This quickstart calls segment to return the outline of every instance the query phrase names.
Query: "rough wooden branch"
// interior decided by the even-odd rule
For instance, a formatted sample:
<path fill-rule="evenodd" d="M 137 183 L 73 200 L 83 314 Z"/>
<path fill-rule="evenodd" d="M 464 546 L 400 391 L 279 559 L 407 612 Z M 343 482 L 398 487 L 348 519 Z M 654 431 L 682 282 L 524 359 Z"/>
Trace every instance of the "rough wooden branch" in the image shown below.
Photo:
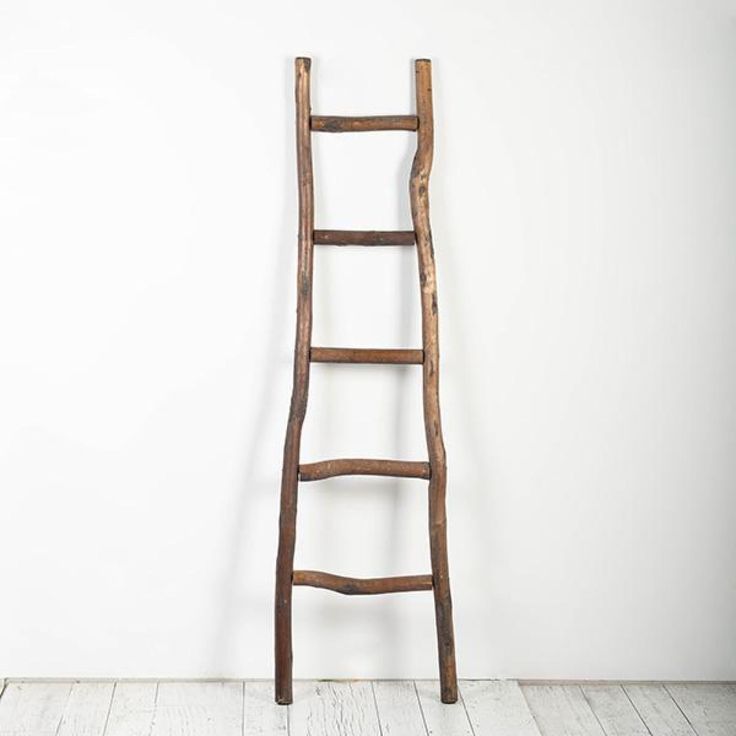
<path fill-rule="evenodd" d="M 429 213 L 429 178 L 432 167 L 434 132 L 432 93 L 431 62 L 425 58 L 415 61 L 416 85 L 416 107 L 418 119 L 417 150 L 413 162 L 410 180 L 410 198 L 413 222 L 416 235 L 421 294 L 422 332 L 424 353 L 423 374 L 423 402 L 426 439 L 432 474 L 429 487 L 429 526 L 439 660 L 441 700 L 447 704 L 457 701 L 457 683 L 447 546 L 445 498 L 446 490 L 446 458 L 441 426 L 439 395 L 439 365 L 438 310 L 435 263 Z"/>
<path fill-rule="evenodd" d="M 307 570 L 295 570 L 293 574 L 293 585 L 308 586 L 327 589 L 347 595 L 364 595 L 432 590 L 433 582 L 431 575 L 421 575 L 378 578 L 357 578 L 345 577 L 323 572 Z"/>
<path fill-rule="evenodd" d="M 373 349 L 312 347 L 310 352 L 311 362 L 343 363 L 402 364 L 423 364 L 423 351 L 414 349 Z"/>
<path fill-rule="evenodd" d="M 416 131 L 418 126 L 417 115 L 391 115 L 389 116 L 311 116 L 311 130 L 322 132 L 355 132 L 401 130 Z"/>
<path fill-rule="evenodd" d="M 296 531 L 298 469 L 301 434 L 307 403 L 310 362 L 309 354 L 311 342 L 314 210 L 313 175 L 310 121 L 310 58 L 296 58 L 295 63 L 296 139 L 299 208 L 297 283 L 297 319 L 294 360 L 293 388 L 283 457 L 275 602 L 275 696 L 278 703 L 287 704 L 292 702 L 292 641 L 291 626 L 292 578 Z"/>
<path fill-rule="evenodd" d="M 349 245 L 372 246 L 410 246 L 415 244 L 414 231 L 358 231 L 336 230 L 314 230 L 314 243 L 320 245 L 330 245 L 345 246 Z"/>
<path fill-rule="evenodd" d="M 376 459 L 360 459 L 350 458 L 323 461 L 299 465 L 299 480 L 304 481 L 314 481 L 338 476 L 351 475 L 368 475 L 430 479 L 430 463 L 414 461 L 403 461 Z"/>

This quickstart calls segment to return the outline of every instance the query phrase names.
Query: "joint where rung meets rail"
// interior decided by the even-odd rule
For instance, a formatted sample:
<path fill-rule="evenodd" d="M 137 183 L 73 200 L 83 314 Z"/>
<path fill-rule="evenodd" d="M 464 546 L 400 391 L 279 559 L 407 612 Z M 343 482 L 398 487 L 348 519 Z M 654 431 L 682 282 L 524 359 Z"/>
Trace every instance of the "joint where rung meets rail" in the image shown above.
<path fill-rule="evenodd" d="M 416 131 L 418 127 L 418 117 L 414 115 L 355 116 L 318 116 L 312 115 L 310 121 L 311 131 L 336 133 L 345 132 L 388 131 L 402 130 L 407 131 Z"/>
<path fill-rule="evenodd" d="M 313 241 L 315 245 L 355 246 L 413 246 L 415 242 L 415 234 L 414 230 L 404 231 L 371 231 L 331 230 L 315 230 L 313 234 Z"/>
<path fill-rule="evenodd" d="M 346 595 L 367 595 L 419 591 L 429 591 L 433 589 L 433 575 L 421 575 L 375 578 L 358 578 L 346 577 L 318 571 L 304 570 L 294 570 L 292 576 L 292 584 L 296 586 L 307 586 L 326 589 Z"/>
<path fill-rule="evenodd" d="M 304 482 L 320 480 L 339 476 L 360 475 L 412 478 L 429 480 L 431 476 L 431 468 L 429 462 L 374 459 L 365 459 L 349 458 L 347 459 L 335 459 L 299 465 L 299 480 Z"/>
<path fill-rule="evenodd" d="M 381 364 L 416 365 L 421 365 L 424 360 L 424 351 L 420 349 L 377 349 L 313 347 L 310 350 L 310 361 L 322 363 Z"/>

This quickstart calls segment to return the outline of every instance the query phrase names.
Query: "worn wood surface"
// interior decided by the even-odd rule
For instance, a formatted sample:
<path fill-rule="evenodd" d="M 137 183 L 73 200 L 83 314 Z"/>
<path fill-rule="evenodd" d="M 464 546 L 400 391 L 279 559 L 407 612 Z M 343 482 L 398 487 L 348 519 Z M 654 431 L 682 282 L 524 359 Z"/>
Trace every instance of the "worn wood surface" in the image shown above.
<path fill-rule="evenodd" d="M 475 734 L 494 734 L 494 736 L 540 736 L 532 714 L 521 690 L 516 682 L 507 680 L 493 681 L 462 681 L 460 688 L 462 699 Z"/>
<path fill-rule="evenodd" d="M 311 127 L 313 131 L 338 133 L 343 132 L 356 132 L 402 130 L 413 131 L 417 129 L 417 115 L 387 115 L 385 116 L 311 116 Z"/>
<path fill-rule="evenodd" d="M 424 357 L 423 351 L 415 349 L 377 349 L 312 347 L 310 353 L 311 362 L 344 363 L 393 364 L 422 364 Z"/>
<path fill-rule="evenodd" d="M 420 59 L 415 62 L 416 92 L 416 105 L 418 120 L 417 151 L 413 161 L 410 180 L 410 198 L 413 224 L 416 237 L 421 295 L 422 332 L 424 356 L 423 371 L 423 400 L 425 431 L 431 472 L 429 488 L 429 523 L 430 549 L 433 577 L 441 695 L 443 702 L 451 703 L 457 700 L 457 682 L 446 529 L 446 457 L 441 425 L 439 393 L 439 359 L 438 308 L 435 261 L 429 215 L 429 179 L 432 167 L 434 133 L 431 64 L 430 60 Z"/>
<path fill-rule="evenodd" d="M 430 475 L 430 468 L 428 463 L 422 462 L 373 459 L 337 459 L 299 465 L 299 471 L 300 481 L 314 481 L 338 476 L 351 475 L 368 475 L 428 479 Z"/>
<path fill-rule="evenodd" d="M 312 325 L 312 297 L 314 204 L 310 122 L 310 59 L 297 58 L 295 62 L 296 137 L 299 205 L 298 261 L 297 272 L 297 324 L 295 345 L 293 387 L 283 458 L 275 602 L 275 695 L 277 702 L 286 704 L 292 702 L 292 643 L 291 622 L 292 578 L 296 531 L 298 472 L 301 432 L 307 405 Z"/>
<path fill-rule="evenodd" d="M 578 685 L 524 685 L 522 690 L 542 736 L 606 736 Z"/>
<path fill-rule="evenodd" d="M 158 688 L 153 726 L 149 736 L 170 736 L 174 734 L 185 736 L 243 736 L 243 682 L 161 682 Z"/>
<path fill-rule="evenodd" d="M 699 736 L 736 736 L 736 690 L 734 684 L 668 684 L 666 688 L 676 702 L 691 725 Z"/>
<path fill-rule="evenodd" d="M 358 246 L 412 246 L 415 242 L 414 231 L 358 231 L 336 230 L 315 230 L 313 235 L 315 245 Z"/>
<path fill-rule="evenodd" d="M 158 682 L 116 682 L 104 736 L 150 736 L 153 727 L 158 687 Z"/>
<path fill-rule="evenodd" d="M 649 730 L 639 715 L 636 709 L 620 685 L 598 684 L 582 685 L 583 695 L 607 736 L 649 736 Z"/>
<path fill-rule="evenodd" d="M 381 680 L 373 683 L 373 688 L 382 736 L 427 736 L 427 731 L 415 686 L 412 681 L 400 680 Z"/>
<path fill-rule="evenodd" d="M 6 686 L 0 698 L 0 734 L 16 736 L 55 736 L 63 718 L 72 687 L 71 682 L 45 683 L 10 682 Z"/>
<path fill-rule="evenodd" d="M 433 590 L 432 575 L 419 575 L 373 578 L 356 578 L 341 576 L 319 571 L 305 570 L 295 570 L 293 574 L 293 584 L 299 586 L 308 586 L 327 589 L 347 595 L 364 595 Z"/>
<path fill-rule="evenodd" d="M 56 732 L 56 736 L 100 736 L 104 731 L 110 710 L 115 686 L 113 682 L 75 682 L 72 687 L 65 709 L 63 717 Z"/>
<path fill-rule="evenodd" d="M 365 681 L 351 682 L 323 682 L 295 682 L 295 701 L 290 710 L 290 736 L 381 736 L 376 705 L 370 682 Z"/>
<path fill-rule="evenodd" d="M 273 695 L 273 684 L 269 681 L 245 681 L 244 686 L 244 735 L 249 736 L 288 736 L 288 709 L 281 707 L 274 702 Z"/>
<path fill-rule="evenodd" d="M 390 736 L 565 736 L 640 736 L 736 736 L 736 684 L 559 684 L 518 686 L 514 681 L 466 680 L 459 682 L 460 698 L 455 705 L 441 704 L 436 681 L 383 681 L 335 682 L 295 681 L 293 706 L 286 708 L 274 704 L 271 681 L 185 682 L 9 682 L 0 696 L 0 736 L 184 736 L 216 734 L 224 736 L 313 736 L 355 734 Z"/>
<path fill-rule="evenodd" d="M 428 680 L 415 681 L 415 685 L 429 736 L 474 736 L 462 699 L 453 704 L 445 704 L 441 702 L 436 681 Z"/>
<path fill-rule="evenodd" d="M 626 694 L 646 725 L 651 736 L 694 736 L 695 733 L 680 709 L 664 686 L 660 684 L 628 684 L 623 687 Z"/>

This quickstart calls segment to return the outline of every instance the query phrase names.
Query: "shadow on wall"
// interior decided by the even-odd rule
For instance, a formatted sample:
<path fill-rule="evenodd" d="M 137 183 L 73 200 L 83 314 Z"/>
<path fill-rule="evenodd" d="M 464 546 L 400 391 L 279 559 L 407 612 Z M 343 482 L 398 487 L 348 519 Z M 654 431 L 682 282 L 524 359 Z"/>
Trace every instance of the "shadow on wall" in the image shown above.
<path fill-rule="evenodd" d="M 461 628 L 473 631 L 495 629 L 496 606 L 492 604 L 496 596 L 486 594 L 485 586 L 493 586 L 490 561 L 494 559 L 494 541 L 488 532 L 490 519 L 496 518 L 493 507 L 493 448 L 484 445 L 482 418 L 477 408 L 482 404 L 473 401 L 474 392 L 483 386 L 466 384 L 453 391 L 455 400 L 452 404 L 461 407 L 462 415 L 455 424 L 462 432 L 445 436 L 448 458 L 448 484 L 447 488 L 449 564 L 455 613 L 455 629 L 458 670 L 462 677 L 464 644 L 472 646 L 458 635 L 458 621 L 464 619 L 467 624 Z M 430 216 L 437 256 L 441 379 L 440 392 L 441 406 L 448 406 L 442 399 L 443 387 L 448 385 L 447 361 L 442 359 L 443 355 L 451 355 L 451 363 L 458 366 L 472 366 L 477 358 L 462 329 L 453 331 L 451 344 L 442 329 L 443 319 L 457 326 L 470 325 L 476 322 L 463 312 L 465 286 L 458 278 L 458 261 L 469 256 L 470 249 L 453 236 L 452 225 L 444 216 L 448 199 L 445 193 L 446 177 L 439 175 L 431 178 Z M 442 136 L 443 127 L 463 125 L 443 103 L 442 65 L 433 61 L 433 89 L 436 135 L 441 141 L 440 157 L 444 160 L 451 160 L 454 152 L 445 144 L 454 138 L 450 135 Z M 474 658 L 486 663 L 486 676 L 497 672 L 497 653 L 492 651 L 491 636 L 473 641 Z M 470 460 L 463 474 L 465 482 L 462 486 L 453 480 L 453 445 L 458 447 L 465 442 L 465 454 Z M 452 552 L 462 544 L 471 548 L 474 553 L 462 556 L 464 561 L 473 560 L 472 568 L 466 567 L 461 574 L 453 560 L 460 557 Z M 463 519 L 469 520 L 468 527 L 460 529 L 461 517 L 453 514 L 453 506 L 463 509 Z"/>
<path fill-rule="evenodd" d="M 253 540 L 259 539 L 254 527 L 263 517 L 256 511 L 268 505 L 278 509 L 280 465 L 265 475 L 259 475 L 259 459 L 267 455 L 265 443 L 266 434 L 258 429 L 266 426 L 274 413 L 278 413 L 285 432 L 289 400 L 279 407 L 278 394 L 279 372 L 272 369 L 283 360 L 279 348 L 279 339 L 285 329 L 292 330 L 294 317 L 288 316 L 293 304 L 292 261 L 296 254 L 296 207 L 287 194 L 295 190 L 293 164 L 282 169 L 284 199 L 280 233 L 274 246 L 276 254 L 269 292 L 276 296 L 268 303 L 272 306 L 260 317 L 269 320 L 267 343 L 257 353 L 261 371 L 259 390 L 252 392 L 255 400 L 245 405 L 244 410 L 256 414 L 250 440 L 243 450 L 243 475 L 241 488 L 235 501 L 225 548 L 225 562 L 219 594 L 220 617 L 215 629 L 212 646 L 211 665 L 215 674 L 226 674 L 232 666 L 242 673 L 243 664 L 232 662 L 232 651 L 240 652 L 237 635 L 243 621 L 268 621 L 270 625 L 259 642 L 248 641 L 249 649 L 267 646 L 270 653 L 273 634 L 272 614 L 273 600 L 264 601 L 260 593 L 265 572 L 275 580 L 277 525 L 273 530 L 274 543 L 271 556 L 253 547 Z M 293 109 L 293 58 L 283 58 L 285 85 L 286 109 Z M 283 119 L 283 151 L 294 150 L 293 120 Z"/>
<path fill-rule="evenodd" d="M 259 539 L 254 525 L 278 516 L 280 464 L 259 475 L 259 458 L 267 457 L 266 434 L 255 429 L 244 451 L 242 487 L 235 501 L 225 548 L 226 560 L 219 593 L 220 615 L 214 633 L 210 663 L 214 676 L 250 674 L 240 653 L 266 650 L 270 661 L 273 644 L 273 587 L 278 528 L 274 522 L 272 550 L 254 549 L 252 540 Z M 271 368 L 284 360 L 278 344 L 286 329 L 291 336 L 295 327 L 294 296 L 291 276 L 296 255 L 297 205 L 291 193 L 296 191 L 293 118 L 283 119 L 283 150 L 290 152 L 283 170 L 283 214 L 269 292 L 274 295 L 270 302 L 267 343 L 257 353 L 261 371 L 259 389 L 244 410 L 255 413 L 254 428 L 265 427 L 277 414 L 280 431 L 285 433 L 289 393 L 282 402 L 281 373 Z M 448 500 L 452 506 L 454 494 L 462 494 L 462 504 L 477 526 L 473 529 L 458 530 L 459 519 L 449 518 L 450 563 L 456 603 L 464 597 L 457 584 L 460 579 L 484 581 L 490 544 L 484 523 L 490 513 L 487 486 L 491 468 L 479 434 L 481 427 L 468 391 L 457 391 L 463 410 L 463 435 L 473 459 L 472 472 L 465 473 L 471 484 L 462 488 L 452 483 L 452 437 L 448 444 L 449 467 Z M 433 177 L 431 205 L 435 238 L 440 248 L 438 271 L 440 309 L 455 314 L 454 324 L 464 324 L 461 304 L 462 286 L 455 282 L 455 260 L 463 255 L 441 215 L 445 199 L 442 178 Z M 379 493 L 390 516 L 387 547 L 375 551 L 386 569 L 395 569 L 401 557 L 402 530 L 408 521 L 401 495 L 407 488 L 390 479 L 382 479 Z M 380 607 L 380 658 L 387 672 L 401 674 L 405 642 L 399 617 L 400 596 L 385 596 Z M 404 346 L 411 342 L 414 322 L 421 319 L 413 288 L 418 276 L 416 257 L 401 260 L 395 283 L 400 296 L 400 309 L 396 319 L 397 336 Z M 408 448 L 405 440 L 409 421 L 402 398 L 412 388 L 410 366 L 395 366 L 393 433 L 394 458 L 405 457 Z M 407 136 L 407 148 L 394 173 L 398 221 L 405 219 L 410 211 L 408 174 L 416 148 L 415 136 Z M 317 611 L 326 631 L 339 625 L 343 612 L 326 596 L 321 596 Z M 472 357 L 463 335 L 457 331 L 452 346 L 445 345 L 440 326 L 440 346 L 452 354 L 454 364 L 467 365 Z M 462 541 L 476 549 L 474 569 L 460 572 L 453 565 L 453 547 Z M 286 110 L 293 109 L 293 58 L 283 59 Z M 340 553 L 330 548 L 332 517 L 321 519 L 324 525 L 319 536 L 326 557 Z M 254 631 L 242 622 L 267 622 L 258 640 L 240 641 L 241 633 Z M 409 63 L 412 93 L 406 109 L 413 110 L 414 62 Z M 319 86 L 313 84 L 312 96 L 313 108 L 318 111 Z M 475 615 L 488 622 L 492 612 L 475 607 Z M 441 68 L 435 63 L 433 69 L 436 91 Z M 328 405 L 327 422 L 341 408 Z M 264 579 L 268 577 L 269 598 L 263 600 Z M 457 640 L 460 668 L 462 664 L 462 638 Z M 431 600 L 427 600 L 427 616 L 434 616 Z M 328 366 L 327 370 L 351 370 L 344 366 Z M 477 601 L 489 600 L 486 596 L 472 596 Z M 442 151 L 442 157 L 450 157 L 451 151 Z M 268 507 L 268 515 L 258 512 Z M 356 609 L 355 616 L 366 615 Z"/>

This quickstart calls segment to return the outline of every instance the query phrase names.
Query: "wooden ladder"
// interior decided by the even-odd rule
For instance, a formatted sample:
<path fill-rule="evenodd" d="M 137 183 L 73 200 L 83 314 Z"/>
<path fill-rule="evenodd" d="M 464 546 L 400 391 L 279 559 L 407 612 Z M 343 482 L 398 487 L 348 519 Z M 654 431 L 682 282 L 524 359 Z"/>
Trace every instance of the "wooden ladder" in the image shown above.
<path fill-rule="evenodd" d="M 438 369 L 439 365 L 436 278 L 429 216 L 428 187 L 433 155 L 433 116 L 430 60 L 416 60 L 416 115 L 348 117 L 310 115 L 310 58 L 295 59 L 296 126 L 299 205 L 297 316 L 293 387 L 283 459 L 275 603 L 275 699 L 280 704 L 292 703 L 292 637 L 291 630 L 292 586 L 303 585 L 324 588 L 348 595 L 432 590 L 434 594 L 442 702 L 452 703 L 457 700 L 455 653 L 446 536 L 446 460 L 440 420 Z M 372 475 L 420 478 L 429 481 L 429 527 L 432 574 L 368 579 L 349 578 L 318 571 L 294 570 L 298 481 L 313 481 L 341 475 Z M 403 364 L 423 365 L 423 409 L 429 462 L 414 462 L 374 459 L 339 459 L 299 465 L 301 432 L 306 410 L 311 362 Z M 421 291 L 422 349 L 366 349 L 311 347 L 313 252 L 315 245 L 410 246 L 416 243 Z M 417 148 L 411 171 L 410 192 L 413 231 L 351 231 L 315 230 L 311 131 L 332 132 L 381 131 L 385 130 L 408 130 L 417 132 Z"/>

